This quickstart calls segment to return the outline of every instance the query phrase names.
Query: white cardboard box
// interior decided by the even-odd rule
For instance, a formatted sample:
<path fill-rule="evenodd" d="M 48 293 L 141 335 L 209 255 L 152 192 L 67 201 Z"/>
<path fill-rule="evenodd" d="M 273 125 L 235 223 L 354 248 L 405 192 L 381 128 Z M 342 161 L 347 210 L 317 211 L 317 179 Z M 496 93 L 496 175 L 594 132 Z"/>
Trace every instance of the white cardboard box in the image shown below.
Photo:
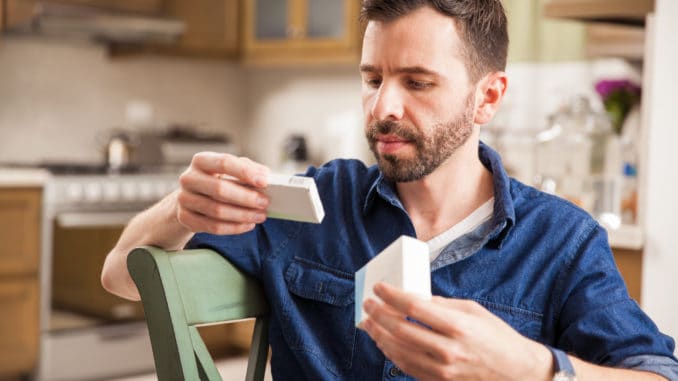
<path fill-rule="evenodd" d="M 267 214 L 271 218 L 278 218 L 304 222 L 321 223 L 324 217 L 324 210 L 317 189 L 314 179 L 310 177 L 270 174 L 268 181 L 268 185 L 262 192 L 268 196 L 270 201 Z"/>
<path fill-rule="evenodd" d="M 268 181 L 268 186 L 260 191 L 269 197 L 269 205 L 267 209 L 267 216 L 271 218 L 276 218 L 304 222 L 321 223 L 324 217 L 324 211 L 314 179 L 310 177 L 291 175 L 273 174 L 269 174 Z M 228 175 L 219 176 L 222 180 L 238 182 L 238 180 Z"/>
<path fill-rule="evenodd" d="M 408 293 L 415 294 L 425 299 L 431 299 L 431 293 L 429 247 L 425 242 L 402 235 L 355 273 L 355 325 L 357 326 L 369 315 L 363 308 L 363 302 L 369 298 L 378 299 L 373 292 L 373 288 L 377 282 L 383 282 L 399 288 Z"/>

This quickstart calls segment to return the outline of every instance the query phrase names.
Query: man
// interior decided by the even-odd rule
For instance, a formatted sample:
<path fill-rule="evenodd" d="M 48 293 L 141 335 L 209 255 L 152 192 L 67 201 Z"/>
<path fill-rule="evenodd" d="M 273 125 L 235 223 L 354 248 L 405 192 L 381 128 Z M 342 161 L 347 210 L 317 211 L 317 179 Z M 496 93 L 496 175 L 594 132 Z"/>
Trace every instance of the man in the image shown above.
<path fill-rule="evenodd" d="M 125 268 L 126 255 L 134 246 L 152 244 L 168 249 L 210 246 L 245 271 L 261 279 L 272 309 L 270 334 L 273 376 L 284 380 L 319 379 L 524 380 L 572 379 L 574 370 L 578 380 L 657 380 L 678 378 L 673 339 L 664 336 L 629 297 L 613 261 L 604 230 L 583 211 L 570 204 L 508 178 L 497 154 L 479 141 L 479 127 L 492 119 L 506 91 L 507 79 L 504 70 L 508 42 L 504 12 L 499 0 L 364 0 L 363 16 L 367 21 L 360 67 L 367 137 L 379 166 L 367 168 L 357 161 L 338 160 L 306 172 L 316 180 L 327 215 L 321 225 L 266 219 L 267 199 L 256 190 L 266 187 L 267 168 L 247 159 L 213 153 L 198 153 L 180 180 L 180 189 L 131 221 L 104 265 L 102 284 L 113 293 L 134 300 L 139 296 Z M 427 302 L 380 283 L 374 290 L 380 299 L 364 302 L 370 317 L 358 331 L 353 327 L 353 273 L 403 233 L 430 243 L 433 299 Z M 245 186 L 218 179 L 224 174 L 238 178 Z"/>

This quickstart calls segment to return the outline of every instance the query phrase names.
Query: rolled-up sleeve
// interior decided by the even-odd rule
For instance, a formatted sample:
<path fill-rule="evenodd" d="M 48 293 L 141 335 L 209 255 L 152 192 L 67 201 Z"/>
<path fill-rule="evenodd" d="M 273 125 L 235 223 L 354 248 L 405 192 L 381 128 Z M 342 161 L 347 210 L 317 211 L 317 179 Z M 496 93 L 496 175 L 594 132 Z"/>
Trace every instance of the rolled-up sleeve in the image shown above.
<path fill-rule="evenodd" d="M 568 267 L 562 273 L 559 281 L 560 293 L 560 313 L 557 319 L 558 333 L 557 346 L 587 361 L 602 365 L 651 371 L 662 375 L 671 380 L 678 380 L 678 362 L 674 356 L 675 343 L 672 338 L 662 333 L 650 318 L 628 294 L 625 284 L 617 268 L 609 247 L 605 230 L 597 225 L 581 238 L 581 242 L 573 253 Z"/>

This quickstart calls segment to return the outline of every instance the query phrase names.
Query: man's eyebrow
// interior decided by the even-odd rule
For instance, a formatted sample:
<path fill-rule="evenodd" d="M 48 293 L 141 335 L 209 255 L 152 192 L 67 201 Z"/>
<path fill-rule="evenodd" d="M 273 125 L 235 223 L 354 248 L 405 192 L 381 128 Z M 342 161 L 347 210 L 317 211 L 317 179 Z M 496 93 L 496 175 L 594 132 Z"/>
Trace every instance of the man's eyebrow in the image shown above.
<path fill-rule="evenodd" d="M 359 66 L 360 72 L 371 73 L 376 73 L 380 71 L 373 65 L 363 64 Z"/>
<path fill-rule="evenodd" d="M 398 68 L 394 71 L 399 74 L 421 74 L 439 76 L 441 75 L 436 71 L 419 66 L 412 66 L 410 67 L 406 67 Z M 363 64 L 365 65 L 360 65 L 360 71 L 364 73 L 379 73 L 382 71 L 374 65 Z"/>
<path fill-rule="evenodd" d="M 440 75 L 436 71 L 419 66 L 414 66 L 410 67 L 407 67 L 399 68 L 395 70 L 397 73 L 414 74 L 418 74 L 433 75 L 438 76 Z"/>

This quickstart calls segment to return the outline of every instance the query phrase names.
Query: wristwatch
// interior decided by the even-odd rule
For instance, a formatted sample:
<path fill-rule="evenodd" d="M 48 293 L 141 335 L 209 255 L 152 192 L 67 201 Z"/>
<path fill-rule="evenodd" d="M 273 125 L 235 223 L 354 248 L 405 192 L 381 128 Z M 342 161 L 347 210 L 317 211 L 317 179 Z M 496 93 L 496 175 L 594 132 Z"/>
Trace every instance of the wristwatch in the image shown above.
<path fill-rule="evenodd" d="M 554 367 L 554 375 L 552 381 L 576 381 L 576 377 L 574 368 L 566 353 L 561 350 L 547 345 L 546 347 L 549 349 L 553 357 Z"/>

